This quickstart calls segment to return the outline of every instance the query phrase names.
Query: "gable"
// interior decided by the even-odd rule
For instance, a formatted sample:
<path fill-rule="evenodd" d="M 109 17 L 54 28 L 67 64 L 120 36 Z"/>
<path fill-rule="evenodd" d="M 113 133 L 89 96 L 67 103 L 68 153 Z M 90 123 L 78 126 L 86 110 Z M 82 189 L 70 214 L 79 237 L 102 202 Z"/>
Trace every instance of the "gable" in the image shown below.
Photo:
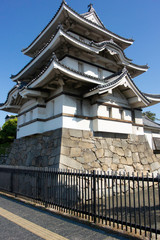
<path fill-rule="evenodd" d="M 113 103 L 113 102 L 119 104 L 124 104 L 128 106 L 129 104 L 126 98 L 121 92 L 118 88 L 114 89 L 113 88 L 112 94 L 108 95 L 105 96 L 105 95 L 101 97 L 102 99 Z"/>
<path fill-rule="evenodd" d="M 96 15 L 95 12 L 92 12 L 84 16 L 84 18 L 93 22 L 94 23 L 95 23 L 100 26 L 103 27 L 103 25 L 99 19 Z"/>

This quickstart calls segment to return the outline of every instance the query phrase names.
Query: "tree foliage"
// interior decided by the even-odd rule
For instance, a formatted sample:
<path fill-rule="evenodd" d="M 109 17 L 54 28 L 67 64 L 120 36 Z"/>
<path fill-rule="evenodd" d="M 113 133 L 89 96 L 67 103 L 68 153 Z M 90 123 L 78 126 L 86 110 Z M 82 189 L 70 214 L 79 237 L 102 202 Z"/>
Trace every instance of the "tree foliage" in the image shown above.
<path fill-rule="evenodd" d="M 156 114 L 150 111 L 145 111 L 147 112 L 143 112 L 143 116 L 145 116 L 152 120 L 153 121 L 157 120 L 156 119 Z"/>
<path fill-rule="evenodd" d="M 8 120 L 7 122 L 3 124 L 2 129 L 0 132 L 0 143 L 12 142 L 16 137 L 17 121 L 17 116 L 16 118 Z"/>

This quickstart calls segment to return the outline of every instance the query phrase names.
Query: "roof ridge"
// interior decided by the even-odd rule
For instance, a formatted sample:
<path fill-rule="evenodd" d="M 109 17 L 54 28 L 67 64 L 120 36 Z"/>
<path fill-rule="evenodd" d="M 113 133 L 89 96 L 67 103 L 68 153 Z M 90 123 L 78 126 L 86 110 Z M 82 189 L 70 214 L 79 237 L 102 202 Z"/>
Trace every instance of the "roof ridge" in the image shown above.
<path fill-rule="evenodd" d="M 86 21 L 96 26 L 97 26 L 102 29 L 113 35 L 118 37 L 119 38 L 124 39 L 122 40 L 134 42 L 134 40 L 133 39 L 125 38 L 115 33 L 114 33 L 106 28 L 103 24 L 102 22 L 102 25 L 104 26 L 101 26 L 95 23 L 90 20 L 87 19 L 83 16 L 71 8 L 66 2 L 67 1 L 62 0 L 62 2 L 60 6 L 55 14 L 46 26 L 37 36 L 28 46 L 28 47 L 22 49 L 21 51 L 23 52 L 27 50 L 39 37 L 45 30 L 50 24 L 54 19 L 60 10 L 62 6 L 63 5 L 64 5 L 73 12 L 77 14 L 80 18 L 82 18 Z M 97 15 L 97 17 L 100 21 L 101 23 L 101 20 L 100 19 L 96 13 L 95 11 L 96 17 Z"/>

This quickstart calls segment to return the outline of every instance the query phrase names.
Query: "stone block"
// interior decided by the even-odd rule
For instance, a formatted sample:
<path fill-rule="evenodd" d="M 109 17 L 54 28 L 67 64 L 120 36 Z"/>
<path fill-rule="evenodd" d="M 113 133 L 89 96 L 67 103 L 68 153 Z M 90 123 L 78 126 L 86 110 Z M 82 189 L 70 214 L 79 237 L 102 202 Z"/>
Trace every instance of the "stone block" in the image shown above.
<path fill-rule="evenodd" d="M 129 141 L 133 142 L 137 142 L 138 140 L 138 136 L 134 134 L 130 134 L 129 137 Z"/>
<path fill-rule="evenodd" d="M 146 138 L 145 135 L 138 135 L 140 136 L 136 136 L 138 137 L 138 141 L 142 143 L 145 143 L 146 142 Z"/>
<path fill-rule="evenodd" d="M 159 169 L 160 167 L 160 163 L 158 162 L 153 162 L 152 164 L 151 162 L 150 168 L 151 166 L 151 170 L 152 172 Z"/>
<path fill-rule="evenodd" d="M 27 156 L 26 162 L 26 166 L 31 166 L 32 164 L 32 160 L 34 157 L 33 153 L 29 152 L 29 154 Z"/>
<path fill-rule="evenodd" d="M 128 148 L 128 144 L 127 141 L 122 139 L 121 142 L 122 149 L 125 150 Z"/>
<path fill-rule="evenodd" d="M 131 166 L 129 166 L 125 165 L 124 168 L 126 172 L 132 174 L 134 172 L 134 168 Z"/>
<path fill-rule="evenodd" d="M 138 147 L 137 148 L 138 152 L 144 153 L 145 149 L 144 144 L 140 144 L 136 146 Z"/>
<path fill-rule="evenodd" d="M 76 160 L 81 163 L 84 164 L 85 162 L 84 158 L 82 157 L 76 157 Z"/>
<path fill-rule="evenodd" d="M 122 148 L 116 148 L 116 153 L 120 156 L 124 156 L 124 152 Z"/>
<path fill-rule="evenodd" d="M 121 148 L 122 146 L 120 139 L 119 141 L 117 140 L 113 140 L 113 145 L 112 143 L 113 146 Z"/>
<path fill-rule="evenodd" d="M 113 155 L 113 154 L 110 150 L 106 149 L 104 155 L 106 157 L 112 157 Z"/>
<path fill-rule="evenodd" d="M 70 136 L 69 131 L 70 130 L 65 128 L 63 129 L 62 130 L 62 137 L 69 138 Z"/>
<path fill-rule="evenodd" d="M 145 158 L 141 158 L 140 160 L 143 165 L 147 165 L 148 163 L 148 159 L 144 157 Z"/>
<path fill-rule="evenodd" d="M 97 150 L 96 149 L 95 153 L 98 159 L 102 157 L 103 157 L 104 151 L 102 148 Z"/>
<path fill-rule="evenodd" d="M 102 167 L 105 163 L 105 165 L 110 166 L 111 166 L 112 162 L 112 158 L 106 157 L 98 159 L 100 160 Z"/>
<path fill-rule="evenodd" d="M 52 152 L 51 150 L 50 156 L 53 156 L 60 155 L 60 147 L 58 147 L 53 149 L 52 148 Z"/>
<path fill-rule="evenodd" d="M 134 163 L 136 164 L 133 164 L 136 171 L 138 171 L 142 172 L 143 170 L 143 165 L 139 163 Z"/>
<path fill-rule="evenodd" d="M 152 156 L 148 156 L 147 159 L 149 164 L 153 163 L 153 161 Z"/>
<path fill-rule="evenodd" d="M 103 171 L 108 171 L 109 167 L 107 165 L 103 165 L 102 168 Z"/>
<path fill-rule="evenodd" d="M 105 139 L 100 139 L 99 142 L 100 140 L 101 148 L 107 148 L 108 144 L 107 146 L 107 143 Z"/>
<path fill-rule="evenodd" d="M 120 160 L 119 161 L 119 156 L 116 154 L 113 155 L 113 161 L 112 159 L 113 163 L 114 164 L 119 164 Z"/>
<path fill-rule="evenodd" d="M 117 171 L 118 167 L 118 165 L 114 163 L 112 164 L 111 165 L 111 170 L 113 171 Z"/>
<path fill-rule="evenodd" d="M 92 151 L 86 150 L 84 153 L 84 159 L 85 163 L 89 163 L 95 161 L 96 160 L 96 156 L 95 155 Z"/>
<path fill-rule="evenodd" d="M 51 157 L 48 162 L 48 165 L 51 166 L 55 163 L 55 157 Z"/>
<path fill-rule="evenodd" d="M 131 157 L 132 155 L 132 153 L 130 149 L 125 149 L 124 152 L 125 157 Z"/>
<path fill-rule="evenodd" d="M 102 148 L 101 143 L 98 141 L 96 141 L 95 144 L 96 148 Z"/>
<path fill-rule="evenodd" d="M 71 148 L 70 153 L 70 157 L 80 157 L 81 155 L 81 149 L 79 148 Z"/>
<path fill-rule="evenodd" d="M 70 154 L 70 149 L 71 148 L 67 147 L 62 146 L 61 149 L 61 154 L 64 155 L 69 156 Z"/>
<path fill-rule="evenodd" d="M 126 158 L 127 162 L 127 165 L 132 165 L 133 163 L 133 162 L 132 158 L 128 157 Z"/>
<path fill-rule="evenodd" d="M 114 153 L 116 153 L 116 148 L 113 146 L 109 146 L 109 150 Z"/>
<path fill-rule="evenodd" d="M 100 168 L 101 167 L 99 163 L 100 162 L 94 161 L 92 162 L 90 162 L 89 165 L 91 168 L 96 169 Z"/>
<path fill-rule="evenodd" d="M 70 139 L 64 138 L 62 140 L 62 146 L 69 147 L 77 147 L 79 143 L 78 139 L 77 141 L 75 141 Z"/>
<path fill-rule="evenodd" d="M 124 165 L 125 164 L 127 164 L 127 161 L 125 157 L 121 157 L 120 159 L 120 163 Z"/>
<path fill-rule="evenodd" d="M 133 144 L 131 144 L 130 147 L 131 151 L 134 153 L 138 151 L 137 148 L 137 146 Z"/>
<path fill-rule="evenodd" d="M 80 141 L 79 143 L 79 147 L 83 149 L 90 149 L 94 148 L 94 144 L 89 142 Z"/>
<path fill-rule="evenodd" d="M 156 154 L 156 156 L 155 154 L 156 158 L 160 159 L 160 154 Z"/>
<path fill-rule="evenodd" d="M 82 138 L 82 130 L 70 129 L 69 128 L 69 133 L 71 137 Z"/>
<path fill-rule="evenodd" d="M 133 162 L 136 163 L 140 162 L 139 155 L 137 152 L 135 152 L 132 154 Z"/>
<path fill-rule="evenodd" d="M 143 167 L 145 171 L 150 171 L 151 169 L 149 164 L 145 165 Z"/>
<path fill-rule="evenodd" d="M 141 151 L 139 154 L 140 159 L 145 157 L 144 151 L 143 154 Z"/>
<path fill-rule="evenodd" d="M 83 138 L 92 138 L 93 136 L 93 132 L 89 131 L 87 131 L 83 130 Z"/>
<path fill-rule="evenodd" d="M 106 142 L 108 146 L 111 146 L 113 142 L 113 139 L 111 138 L 106 138 Z"/>
<path fill-rule="evenodd" d="M 64 167 L 65 165 L 65 169 L 67 167 L 75 169 L 81 170 L 83 166 L 81 166 L 83 165 L 74 159 L 63 155 L 61 155 L 60 158 L 60 165 L 61 163 Z"/>

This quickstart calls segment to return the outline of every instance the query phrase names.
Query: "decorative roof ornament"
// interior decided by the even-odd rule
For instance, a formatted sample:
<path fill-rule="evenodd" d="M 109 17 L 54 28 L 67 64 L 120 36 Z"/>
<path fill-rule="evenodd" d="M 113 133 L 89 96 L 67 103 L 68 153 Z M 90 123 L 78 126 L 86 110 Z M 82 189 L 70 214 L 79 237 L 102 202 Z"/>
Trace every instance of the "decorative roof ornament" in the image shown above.
<path fill-rule="evenodd" d="M 52 52 L 52 56 L 50 60 L 51 62 L 53 60 L 58 61 L 58 59 L 55 53 L 56 52 Z"/>
<path fill-rule="evenodd" d="M 114 41 L 112 37 L 108 42 L 113 43 L 111 44 L 115 44 L 115 43 Z"/>
<path fill-rule="evenodd" d="M 88 12 L 92 12 L 95 11 L 93 7 L 93 4 L 91 2 L 88 6 Z"/>
<path fill-rule="evenodd" d="M 62 0 L 62 3 L 66 4 L 68 3 L 64 0 Z"/>
<path fill-rule="evenodd" d="M 125 65 L 122 70 L 122 73 L 127 72 L 129 71 L 127 69 Z"/>
<path fill-rule="evenodd" d="M 57 27 L 57 30 L 64 30 L 63 26 L 60 22 Z"/>

